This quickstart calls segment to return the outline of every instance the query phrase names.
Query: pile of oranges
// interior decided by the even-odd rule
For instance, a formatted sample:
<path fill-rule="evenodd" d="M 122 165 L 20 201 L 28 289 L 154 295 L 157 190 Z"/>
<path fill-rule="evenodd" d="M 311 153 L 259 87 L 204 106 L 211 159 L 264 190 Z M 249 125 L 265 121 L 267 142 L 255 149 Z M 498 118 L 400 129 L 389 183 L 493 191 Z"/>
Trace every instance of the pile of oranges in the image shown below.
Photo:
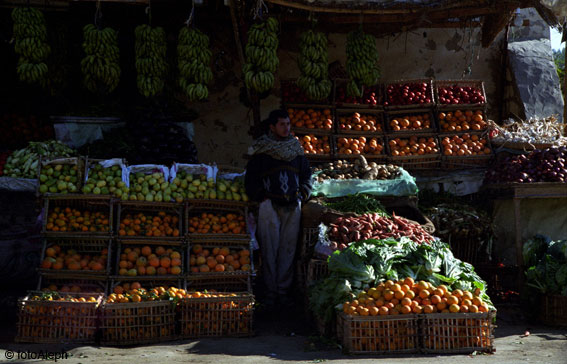
<path fill-rule="evenodd" d="M 444 137 L 441 142 L 443 146 L 443 154 L 446 156 L 461 156 L 484 155 L 491 155 L 491 149 L 489 148 L 487 138 L 466 133 L 460 136 L 456 135 L 449 137 Z"/>
<path fill-rule="evenodd" d="M 141 212 L 134 215 L 128 214 L 122 218 L 119 227 L 119 236 L 136 236 L 159 237 L 180 237 L 180 232 L 178 228 L 179 218 L 178 216 L 165 214 L 166 212 L 161 211 L 157 214 L 145 214 Z"/>
<path fill-rule="evenodd" d="M 115 286 L 112 293 L 107 298 L 106 303 L 122 303 L 156 301 L 161 300 L 180 299 L 184 298 L 187 294 L 186 290 L 173 287 L 165 287 L 161 286 L 150 289 L 150 290 L 143 288 L 139 282 L 133 282 L 131 283 L 123 283 L 125 284 Z"/>
<path fill-rule="evenodd" d="M 412 136 L 408 138 L 399 138 L 391 139 L 389 142 L 390 151 L 392 156 L 409 156 L 422 155 L 435 154 L 439 153 L 438 145 L 434 137 L 424 137 Z"/>
<path fill-rule="evenodd" d="M 438 118 L 441 131 L 446 131 L 450 132 L 457 131 L 477 131 L 486 129 L 488 125 L 484 118 L 482 110 L 467 110 L 465 111 L 457 110 L 453 112 L 441 112 L 438 114 Z"/>
<path fill-rule="evenodd" d="M 337 154 L 344 154 L 348 155 L 352 154 L 357 155 L 361 154 L 374 155 L 378 155 L 382 154 L 383 148 L 382 142 L 379 138 L 373 137 L 339 137 L 337 140 Z"/>
<path fill-rule="evenodd" d="M 203 212 L 202 214 L 189 218 L 188 227 L 188 233 L 205 234 L 246 234 L 246 224 L 244 216 L 235 213 L 217 214 L 207 213 Z"/>
<path fill-rule="evenodd" d="M 330 109 L 317 110 L 311 109 L 303 110 L 305 109 L 298 109 L 289 108 L 287 111 L 290 118 L 291 125 L 292 127 L 314 129 L 318 129 L 331 130 L 333 127 L 333 123 L 332 114 Z"/>
<path fill-rule="evenodd" d="M 89 288 L 81 288 L 81 286 L 74 284 L 69 284 L 58 286 L 55 284 L 49 284 L 48 286 L 43 288 L 42 291 L 48 292 L 50 291 L 62 293 L 75 293 L 88 292 L 103 293 L 103 287 Z"/>
<path fill-rule="evenodd" d="M 339 130 L 342 131 L 344 130 L 349 131 L 353 130 L 353 131 L 376 132 L 382 132 L 382 125 L 375 115 L 362 115 L 358 112 L 354 112 L 350 117 L 339 117 Z"/>
<path fill-rule="evenodd" d="M 426 114 L 408 115 L 399 117 L 395 117 L 390 120 L 389 124 L 392 131 L 412 130 L 427 129 L 431 129 L 431 123 L 430 116 L 427 112 Z"/>
<path fill-rule="evenodd" d="M 104 248 L 101 250 L 100 255 L 80 254 L 74 249 L 70 249 L 63 251 L 59 245 L 54 245 L 47 248 L 45 252 L 45 257 L 40 266 L 42 269 L 65 270 L 101 271 L 106 269 L 108 254 L 108 249 Z"/>
<path fill-rule="evenodd" d="M 170 248 L 166 248 L 162 246 L 157 246 L 154 250 L 149 246 L 142 246 L 144 247 L 125 248 L 120 255 L 118 271 L 118 275 L 136 276 L 147 275 L 151 276 L 156 275 L 160 276 L 167 275 L 180 275 L 182 272 L 182 256 L 180 252 Z"/>
<path fill-rule="evenodd" d="M 312 134 L 307 134 L 309 135 L 297 136 L 295 137 L 300 143 L 304 150 L 305 154 L 330 154 L 331 150 L 330 144 L 328 136 L 320 136 L 318 137 Z"/>
<path fill-rule="evenodd" d="M 487 312 L 491 309 L 488 304 L 482 300 L 478 289 L 473 293 L 457 289 L 450 292 L 446 286 L 442 285 L 436 287 L 430 283 L 425 281 L 414 282 L 412 278 L 408 277 L 403 280 L 395 282 L 389 279 L 366 291 L 362 291 L 355 300 L 344 302 L 342 311 L 348 315 L 359 316 L 368 316 L 410 314 L 457 313 L 468 313 Z"/>
<path fill-rule="evenodd" d="M 78 210 L 74 208 L 66 207 L 67 208 L 55 207 L 52 211 L 48 213 L 46 225 L 46 230 L 54 232 L 106 232 L 110 230 L 109 215 L 102 212 L 92 212 L 88 210 Z"/>
<path fill-rule="evenodd" d="M 68 295 L 62 295 L 58 292 L 52 291 L 45 291 L 40 295 L 35 295 L 31 297 L 31 301 L 52 301 L 75 302 L 97 302 L 97 298 L 93 296 L 89 296 L 87 295 L 83 296 L 73 295 L 74 296 Z"/>
<path fill-rule="evenodd" d="M 248 249 L 232 250 L 227 247 L 219 247 L 205 248 L 201 245 L 197 244 L 192 247 L 190 257 L 190 268 L 193 273 L 219 272 L 250 271 L 251 267 L 250 252 Z"/>

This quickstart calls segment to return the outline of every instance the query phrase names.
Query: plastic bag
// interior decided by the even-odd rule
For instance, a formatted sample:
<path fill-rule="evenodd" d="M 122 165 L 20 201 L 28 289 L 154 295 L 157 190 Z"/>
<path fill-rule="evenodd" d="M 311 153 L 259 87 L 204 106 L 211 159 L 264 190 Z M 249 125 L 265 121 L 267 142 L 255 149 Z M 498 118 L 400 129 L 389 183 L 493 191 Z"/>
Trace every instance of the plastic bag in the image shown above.
<path fill-rule="evenodd" d="M 130 187 L 130 174 L 141 173 L 145 175 L 149 174 L 158 173 L 163 174 L 165 180 L 169 182 L 169 168 L 163 165 L 158 165 L 149 164 L 145 165 L 137 165 L 129 166 L 126 173 L 127 179 L 127 186 Z"/>
<path fill-rule="evenodd" d="M 122 173 L 122 181 L 126 183 L 126 186 L 128 186 L 128 180 L 129 182 L 128 175 L 129 175 L 128 168 L 124 162 L 124 160 L 120 158 L 115 158 L 97 162 L 104 168 L 109 168 L 116 165 L 120 166 Z M 85 176 L 84 179 L 85 183 L 88 179 L 89 173 L 91 171 L 92 167 L 93 166 L 88 166 L 88 168 Z"/>
<path fill-rule="evenodd" d="M 380 196 L 408 196 L 417 195 L 418 189 L 415 180 L 406 170 L 400 169 L 401 174 L 398 178 L 390 180 L 368 180 L 358 179 L 336 180 L 326 180 L 322 182 L 314 182 L 312 196 L 323 196 L 331 198 L 337 197 L 341 197 L 358 193 L 370 194 Z"/>
<path fill-rule="evenodd" d="M 178 172 L 182 171 L 191 174 L 206 175 L 207 179 L 212 178 L 216 183 L 216 178 L 218 170 L 217 166 L 212 166 L 204 164 L 188 164 L 174 163 L 171 168 L 169 174 L 171 182 L 175 178 Z"/>

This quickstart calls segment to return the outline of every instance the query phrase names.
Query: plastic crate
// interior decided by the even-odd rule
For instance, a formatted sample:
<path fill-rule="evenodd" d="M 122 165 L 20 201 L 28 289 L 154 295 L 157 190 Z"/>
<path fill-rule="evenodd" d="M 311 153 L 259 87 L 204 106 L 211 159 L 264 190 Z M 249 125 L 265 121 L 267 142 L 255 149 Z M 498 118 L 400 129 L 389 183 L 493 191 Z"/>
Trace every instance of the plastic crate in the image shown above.
<path fill-rule="evenodd" d="M 148 301 L 150 302 L 128 303 L 104 303 L 101 307 L 101 343 L 105 345 L 116 346 L 144 344 L 175 340 L 175 303 L 172 301 Z"/>
<path fill-rule="evenodd" d="M 253 326 L 254 296 L 248 293 L 227 293 L 230 297 L 193 297 L 180 300 L 179 306 L 181 333 L 181 338 L 193 338 L 230 336 L 231 337 L 251 336 L 253 332 L 252 324 Z"/>
<path fill-rule="evenodd" d="M 567 296 L 553 295 L 546 295 L 542 297 L 542 321 L 547 325 L 554 326 L 567 327 Z"/>
<path fill-rule="evenodd" d="M 184 207 L 186 206 L 182 203 L 159 202 L 126 201 L 119 201 L 118 206 L 116 224 L 116 230 L 118 239 L 136 240 L 164 242 L 165 241 L 182 241 L 185 235 L 185 231 L 183 227 Z M 138 213 L 143 213 L 154 217 L 164 213 L 177 219 L 179 221 L 172 221 L 170 226 L 172 233 L 159 236 L 149 235 L 143 232 L 135 232 L 134 235 L 129 235 L 125 229 L 123 230 L 121 225 L 129 214 L 133 218 Z"/>
<path fill-rule="evenodd" d="M 103 299 L 103 295 L 88 295 L 96 298 L 96 302 L 41 301 L 31 299 L 36 295 L 41 296 L 42 292 L 31 292 L 18 302 L 19 311 L 17 327 L 18 329 L 15 341 L 19 342 L 40 343 L 94 343 L 97 330 L 97 309 Z M 67 293 L 63 296 L 84 297 L 84 294 L 74 293 Z"/>
<path fill-rule="evenodd" d="M 311 286 L 318 281 L 325 278 L 329 275 L 328 265 L 327 261 L 323 260 L 315 259 L 310 259 L 307 270 L 307 278 L 306 283 L 307 287 Z"/>
<path fill-rule="evenodd" d="M 387 316 L 351 316 L 341 312 L 337 316 L 337 333 L 339 338 L 343 344 L 343 349 L 349 353 L 354 354 L 409 354 L 419 352 L 420 348 L 419 315 L 411 314 L 407 315 Z"/>
<path fill-rule="evenodd" d="M 423 351 L 427 353 L 437 353 L 441 354 L 460 353 L 471 353 L 477 351 L 491 353 L 495 351 L 493 330 L 495 326 L 493 323 L 496 313 L 494 311 L 485 313 L 441 313 L 422 315 L 423 325 L 422 324 L 423 346 Z"/>
<path fill-rule="evenodd" d="M 45 197 L 44 201 L 42 224 L 42 235 L 46 237 L 51 237 L 55 238 L 62 237 L 73 237 L 77 238 L 110 237 L 113 232 L 113 205 L 112 201 L 108 196 L 90 197 L 86 197 L 78 195 L 53 195 Z M 63 210 L 67 208 L 75 209 L 83 215 L 85 212 L 94 213 L 92 212 L 100 213 L 107 222 L 103 225 L 96 228 L 97 231 L 92 231 L 87 227 L 73 228 L 65 222 L 65 231 L 61 231 L 61 227 L 59 227 L 55 218 L 53 222 L 50 215 L 57 208 Z"/>

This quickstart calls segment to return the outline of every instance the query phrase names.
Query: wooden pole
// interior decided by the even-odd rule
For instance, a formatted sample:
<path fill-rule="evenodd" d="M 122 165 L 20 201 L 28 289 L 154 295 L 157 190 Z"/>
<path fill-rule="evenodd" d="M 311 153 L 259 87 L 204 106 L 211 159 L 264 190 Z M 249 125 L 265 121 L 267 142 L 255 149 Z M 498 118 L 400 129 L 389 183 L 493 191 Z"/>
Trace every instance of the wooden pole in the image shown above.
<path fill-rule="evenodd" d="M 563 72 L 564 76 L 564 90 L 563 94 L 564 100 L 564 112 L 563 117 L 564 131 L 564 135 L 567 135 L 567 42 L 565 43 L 564 58 L 564 68 Z M 564 28 L 562 32 L 567 33 L 567 29 Z"/>

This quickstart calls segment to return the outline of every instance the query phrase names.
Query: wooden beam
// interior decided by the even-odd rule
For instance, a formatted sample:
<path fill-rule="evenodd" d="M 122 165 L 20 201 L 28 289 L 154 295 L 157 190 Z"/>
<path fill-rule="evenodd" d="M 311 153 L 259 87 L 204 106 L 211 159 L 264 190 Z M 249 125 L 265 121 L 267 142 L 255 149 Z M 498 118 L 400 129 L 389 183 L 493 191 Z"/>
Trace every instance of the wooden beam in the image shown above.
<path fill-rule="evenodd" d="M 432 7 L 428 6 L 423 7 L 417 6 L 408 7 L 408 6 L 393 8 L 376 8 L 362 7 L 356 8 L 348 7 L 327 7 L 320 5 L 311 5 L 296 1 L 284 0 L 266 0 L 273 4 L 302 10 L 325 13 L 356 14 L 406 14 L 419 13 Z M 462 1 L 453 1 L 452 3 L 437 7 L 437 9 L 450 10 L 455 8 L 470 7 L 478 8 L 483 6 L 487 7 L 492 5 L 490 0 L 464 0 Z M 502 3 L 509 3 L 510 1 L 501 0 Z M 515 3 L 519 4 L 519 1 L 512 1 Z"/>
<path fill-rule="evenodd" d="M 487 48 L 490 46 L 498 34 L 509 24 L 512 19 L 514 14 L 514 10 L 510 10 L 510 11 L 497 14 L 491 14 L 484 17 L 482 29 L 482 47 Z"/>

